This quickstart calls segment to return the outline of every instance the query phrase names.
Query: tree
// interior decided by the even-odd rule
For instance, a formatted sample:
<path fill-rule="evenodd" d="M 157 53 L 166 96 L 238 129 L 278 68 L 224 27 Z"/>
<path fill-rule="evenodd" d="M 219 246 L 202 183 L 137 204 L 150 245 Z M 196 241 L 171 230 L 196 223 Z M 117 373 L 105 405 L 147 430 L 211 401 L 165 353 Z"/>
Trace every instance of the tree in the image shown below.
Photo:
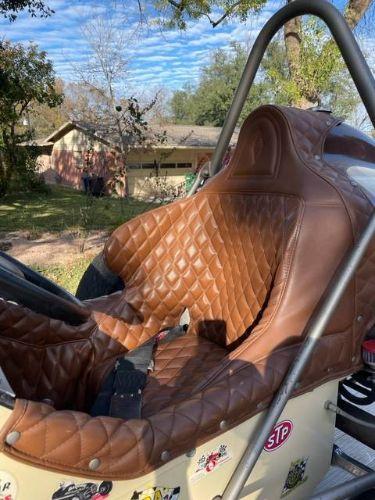
<path fill-rule="evenodd" d="M 40 16 L 41 17 L 47 17 L 54 13 L 54 11 L 46 5 L 46 2 L 41 0 L 0 0 L 0 15 L 1 15 L 7 18 L 11 21 L 14 21 L 17 17 L 18 13 L 26 9 L 32 17 Z"/>
<path fill-rule="evenodd" d="M 81 94 L 79 98 L 80 103 L 75 112 L 76 117 L 95 124 L 97 132 L 109 137 L 116 142 L 119 150 L 119 158 L 112 176 L 112 182 L 122 187 L 126 194 L 128 190 L 127 181 L 127 158 L 131 148 L 146 149 L 158 142 L 165 142 L 165 133 L 154 133 L 148 123 L 147 116 L 156 103 L 157 95 L 143 105 L 133 96 L 127 96 L 126 82 L 127 72 L 127 60 L 124 50 L 131 42 L 131 38 L 118 28 L 117 19 L 110 17 L 97 17 L 85 26 L 82 31 L 91 52 L 86 63 L 75 69 L 79 78 L 79 87 Z"/>
<path fill-rule="evenodd" d="M 286 23 L 283 31 L 285 50 L 284 54 L 287 61 L 287 78 L 291 83 L 289 91 L 289 100 L 291 104 L 306 108 L 326 100 L 324 93 L 328 88 L 322 83 L 325 79 L 331 84 L 336 81 L 340 88 L 340 82 L 343 82 L 343 63 L 335 44 L 324 32 L 321 24 L 317 23 L 313 26 L 303 23 L 299 17 Z M 231 18 L 237 19 L 241 22 L 245 21 L 252 12 L 260 10 L 266 5 L 266 1 L 236 0 L 154 0 L 154 6 L 163 13 L 163 23 L 165 27 L 178 27 L 182 29 L 187 29 L 187 21 L 206 17 L 213 28 Z M 344 15 L 351 29 L 355 29 L 373 2 L 373 0 L 348 0 L 344 9 Z M 313 33 L 317 34 L 320 43 L 315 46 L 311 42 Z M 286 90 L 286 78 L 279 82 L 274 81 Z M 219 12 L 221 13 L 214 19 L 213 14 Z M 305 36 L 309 37 L 306 41 L 302 40 Z M 348 103 L 352 100 L 352 93 L 349 98 Z M 310 60 L 307 59 L 306 54 L 311 56 Z M 286 0 L 287 4 L 294 0 Z"/>
<path fill-rule="evenodd" d="M 33 43 L 26 46 L 2 40 L 0 44 L 0 149 L 1 153 L 0 162 L 0 196 L 5 195 L 12 177 L 27 167 L 27 161 L 22 155 L 22 149 L 18 147 L 19 143 L 30 138 L 30 131 L 22 126 L 23 119 L 27 118 L 27 114 L 33 105 L 38 104 L 54 107 L 61 103 L 62 97 L 55 89 L 55 74 L 51 62 L 46 59 L 46 53 L 38 49 Z"/>
<path fill-rule="evenodd" d="M 232 42 L 230 51 L 216 50 L 212 53 L 210 64 L 202 69 L 200 79 L 197 87 L 187 86 L 182 90 L 175 92 L 171 100 L 172 118 L 176 123 L 193 123 L 199 125 L 205 125 L 222 126 L 247 59 L 247 50 L 245 45 Z M 241 114 L 241 121 L 253 109 L 265 101 L 270 90 L 267 81 L 257 81 L 252 87 L 252 89 Z"/>
<path fill-rule="evenodd" d="M 177 27 L 181 29 L 186 29 L 187 25 L 187 21 L 191 19 L 196 20 L 205 17 L 214 28 L 229 18 L 237 18 L 241 21 L 245 21 L 251 13 L 257 12 L 265 5 L 267 0 L 172 0 L 154 0 L 155 8 L 163 13 L 166 20 L 162 23 L 167 27 Z M 138 1 L 141 12 L 142 10 L 142 3 Z"/>
<path fill-rule="evenodd" d="M 157 10 L 162 11 L 166 18 L 165 25 L 171 27 L 187 28 L 187 21 L 192 20 L 197 20 L 203 17 L 207 18 L 213 29 L 232 17 L 242 22 L 246 21 L 251 13 L 257 12 L 263 8 L 266 4 L 268 0 L 153 0 L 154 5 Z M 344 15 L 351 29 L 355 28 L 374 0 L 348 0 L 344 10 Z M 300 18 L 297 18 L 286 24 L 286 36 L 290 36 L 290 40 L 298 39 L 300 22 Z M 142 1 L 137 0 L 141 12 L 143 12 Z M 295 0 L 285 0 L 286 4 Z M 215 20 L 212 16 L 216 15 Z"/>
<path fill-rule="evenodd" d="M 266 102 L 285 105 L 292 105 L 304 95 L 308 95 L 311 101 L 316 102 L 319 106 L 328 107 L 340 116 L 348 117 L 354 113 L 359 101 L 357 94 L 342 60 L 334 44 L 326 45 L 326 35 L 320 23 L 314 20 L 310 20 L 302 24 L 303 35 L 300 49 L 301 73 L 305 79 L 298 85 L 290 77 L 285 45 L 281 40 L 276 40 L 271 43 L 262 61 L 259 74 L 253 85 L 240 117 L 240 123 L 256 107 Z M 209 125 L 222 126 L 244 67 L 248 51 L 246 45 L 233 43 L 230 51 L 214 50 L 210 65 L 202 69 L 201 77 L 196 88 L 188 85 L 174 93 L 171 101 L 172 119 L 178 123 L 192 123 L 200 125 Z M 318 66 L 321 71 L 315 71 Z"/>
<path fill-rule="evenodd" d="M 344 65 L 338 49 L 336 45 L 331 38 L 324 39 L 324 32 L 321 24 L 315 22 L 315 32 L 319 39 L 319 46 L 314 46 L 313 40 L 309 39 L 305 42 L 304 37 L 310 34 L 303 24 L 301 18 L 296 18 L 287 22 L 284 26 L 284 38 L 290 78 L 298 91 L 296 94 L 294 103 L 299 106 L 305 108 L 317 103 L 321 100 L 319 93 L 320 85 L 313 86 L 311 80 L 312 75 L 316 76 L 315 81 L 319 80 L 321 83 L 324 78 L 335 79 L 335 75 L 342 73 Z M 374 0 L 348 0 L 344 10 L 344 16 L 350 28 L 354 30 Z M 306 57 L 306 49 L 312 57 L 309 61 Z M 288 4 L 294 0 L 287 0 Z M 309 70 L 304 72 L 309 65 Z"/>
<path fill-rule="evenodd" d="M 172 121 L 177 124 L 197 124 L 197 119 L 198 109 L 201 103 L 197 101 L 195 88 L 190 84 L 186 84 L 183 89 L 175 91 L 172 96 L 170 104 L 172 113 Z"/>
<path fill-rule="evenodd" d="M 56 130 L 62 126 L 66 122 L 70 120 L 73 114 L 74 104 L 66 93 L 67 86 L 61 79 L 57 79 L 55 85 L 55 93 L 63 96 L 63 101 L 58 106 L 51 107 L 44 103 L 42 104 L 35 102 L 29 106 L 26 121 L 31 135 L 31 139 L 42 139 L 50 135 L 51 131 Z"/>
<path fill-rule="evenodd" d="M 300 39 L 298 47 L 298 63 L 295 67 L 287 55 L 289 49 L 286 44 L 281 41 L 271 46 L 272 57 L 266 58 L 263 62 L 265 77 L 274 91 L 274 95 L 289 105 L 296 105 L 305 108 L 316 105 L 328 108 L 338 115 L 345 117 L 351 116 L 358 104 L 359 99 L 345 64 L 335 43 L 327 43 L 327 34 L 322 22 L 313 18 L 301 23 L 299 27 L 300 33 Z M 291 79 L 291 72 L 294 76 Z"/>

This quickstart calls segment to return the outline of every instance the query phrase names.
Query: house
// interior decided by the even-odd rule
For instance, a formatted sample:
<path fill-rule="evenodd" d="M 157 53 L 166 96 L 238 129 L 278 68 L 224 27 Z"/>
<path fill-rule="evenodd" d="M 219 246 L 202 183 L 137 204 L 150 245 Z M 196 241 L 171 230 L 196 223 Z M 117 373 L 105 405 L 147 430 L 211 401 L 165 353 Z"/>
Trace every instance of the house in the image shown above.
<path fill-rule="evenodd" d="M 166 137 L 164 142 L 148 149 L 134 147 L 130 151 L 127 158 L 128 186 L 129 194 L 133 196 L 143 196 L 148 188 L 150 181 L 156 177 L 164 179 L 169 186 L 178 186 L 184 184 L 186 175 L 196 171 L 211 160 L 221 129 L 217 127 L 186 125 L 175 125 L 168 124 L 153 126 L 153 131 L 166 132 Z M 48 183 L 57 183 L 82 190 L 82 174 L 85 166 L 90 165 L 90 170 L 93 174 L 104 178 L 107 185 L 119 160 L 119 149 L 115 141 L 96 131 L 92 125 L 72 121 L 66 123 L 54 132 L 43 141 L 39 141 L 34 145 L 40 152 L 39 158 L 40 170 Z M 233 135 L 233 143 L 237 143 L 238 131 Z"/>

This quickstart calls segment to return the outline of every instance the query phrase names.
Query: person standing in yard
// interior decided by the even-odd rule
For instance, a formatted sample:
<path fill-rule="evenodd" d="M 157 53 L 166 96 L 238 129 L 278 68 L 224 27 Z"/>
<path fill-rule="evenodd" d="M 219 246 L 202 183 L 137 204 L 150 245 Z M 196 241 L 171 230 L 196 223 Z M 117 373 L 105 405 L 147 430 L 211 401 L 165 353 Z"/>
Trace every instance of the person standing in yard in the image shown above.
<path fill-rule="evenodd" d="M 85 194 L 88 194 L 89 192 L 90 180 L 90 176 L 89 171 L 87 167 L 86 166 L 83 170 L 83 173 L 81 179 L 82 179 L 84 188 Z"/>

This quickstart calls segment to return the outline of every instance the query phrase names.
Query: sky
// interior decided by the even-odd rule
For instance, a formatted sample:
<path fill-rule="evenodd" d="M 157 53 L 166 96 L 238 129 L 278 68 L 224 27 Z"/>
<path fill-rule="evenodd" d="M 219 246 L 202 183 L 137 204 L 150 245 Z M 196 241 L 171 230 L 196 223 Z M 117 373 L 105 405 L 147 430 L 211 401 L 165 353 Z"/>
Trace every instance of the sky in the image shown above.
<path fill-rule="evenodd" d="M 157 15 L 149 6 L 148 17 L 148 24 L 139 29 L 139 13 L 136 0 L 117 0 L 115 17 L 118 28 L 124 36 L 124 50 L 129 61 L 128 84 L 135 89 L 165 88 L 170 91 L 181 88 L 186 83 L 197 83 L 201 68 L 208 64 L 213 50 L 219 48 L 230 49 L 230 42 L 235 41 L 252 43 L 262 26 L 283 2 L 279 0 L 269 0 L 265 8 L 245 23 L 231 21 L 213 29 L 206 19 L 193 22 L 184 33 L 178 30 L 163 30 L 156 25 Z M 0 20 L 0 36 L 19 42 L 26 43 L 31 40 L 47 53 L 53 63 L 57 76 L 72 82 L 76 77 L 76 68 L 84 64 L 91 55 L 82 33 L 85 24 L 99 17 L 113 14 L 113 1 L 107 0 L 47 0 L 47 4 L 56 12 L 49 18 L 32 18 L 26 13 L 21 13 L 15 22 L 11 23 L 5 19 Z M 375 25 L 371 33 L 368 25 L 359 34 L 360 42 L 373 67 L 375 50 Z M 342 7 L 344 0 L 334 0 L 335 6 Z M 374 23 L 375 16 L 370 17 Z"/>

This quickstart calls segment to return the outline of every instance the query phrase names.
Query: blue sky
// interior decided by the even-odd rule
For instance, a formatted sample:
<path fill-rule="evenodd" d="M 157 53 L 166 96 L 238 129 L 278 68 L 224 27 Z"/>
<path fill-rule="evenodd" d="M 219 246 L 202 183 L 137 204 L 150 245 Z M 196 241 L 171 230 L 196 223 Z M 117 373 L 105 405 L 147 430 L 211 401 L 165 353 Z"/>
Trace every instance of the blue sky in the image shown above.
<path fill-rule="evenodd" d="M 177 30 L 163 31 L 152 23 L 124 49 L 129 60 L 129 86 L 141 90 L 162 87 L 170 90 L 181 88 L 185 82 L 194 82 L 198 80 L 201 67 L 207 64 L 212 50 L 220 47 L 229 48 L 231 40 L 251 43 L 265 22 L 283 2 L 279 0 L 270 0 L 260 14 L 255 15 L 245 24 L 232 21 L 214 29 L 203 19 L 193 23 L 185 33 Z M 3 18 L 0 22 L 0 32 L 2 36 L 18 42 L 35 41 L 41 49 L 47 51 L 49 57 L 53 62 L 57 75 L 66 80 L 74 80 L 74 67 L 90 57 L 86 42 L 82 36 L 81 29 L 91 18 L 106 13 L 112 4 L 111 0 L 51 0 L 48 4 L 55 10 L 55 14 L 47 19 L 32 18 L 22 13 L 13 24 Z M 122 5 L 117 12 L 118 23 L 125 35 L 133 33 L 139 19 L 136 0 L 117 0 L 117 6 Z M 371 21 L 367 22 L 366 30 L 360 31 L 360 42 L 371 62 L 375 49 L 375 29 L 368 29 L 368 22 L 373 22 L 375 16 L 370 16 Z M 153 20 L 156 14 L 150 10 L 149 20 Z M 338 0 L 334 3 L 341 7 L 344 1 Z"/>

